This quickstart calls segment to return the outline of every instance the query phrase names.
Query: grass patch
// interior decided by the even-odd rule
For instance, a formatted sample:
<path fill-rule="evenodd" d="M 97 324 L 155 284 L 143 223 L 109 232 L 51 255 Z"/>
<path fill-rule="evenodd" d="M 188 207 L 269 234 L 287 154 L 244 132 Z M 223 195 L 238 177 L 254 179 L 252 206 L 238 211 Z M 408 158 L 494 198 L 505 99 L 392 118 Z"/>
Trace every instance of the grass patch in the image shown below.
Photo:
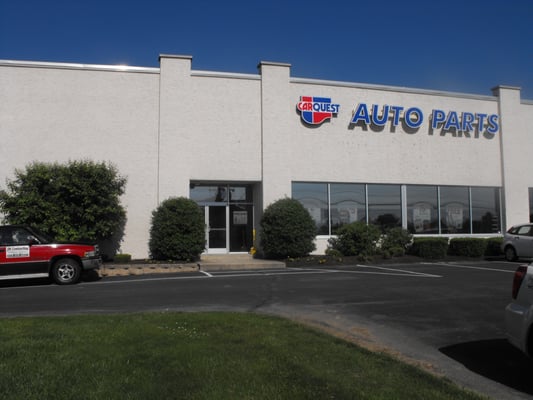
<path fill-rule="evenodd" d="M 189 399 L 457 399 L 480 399 L 476 395 L 459 389 L 447 380 L 438 378 L 383 354 L 372 353 L 350 343 L 281 318 L 252 314 L 226 313 L 145 313 L 130 315 L 119 315 L 0 319 L 0 398 L 5 399 Z"/>

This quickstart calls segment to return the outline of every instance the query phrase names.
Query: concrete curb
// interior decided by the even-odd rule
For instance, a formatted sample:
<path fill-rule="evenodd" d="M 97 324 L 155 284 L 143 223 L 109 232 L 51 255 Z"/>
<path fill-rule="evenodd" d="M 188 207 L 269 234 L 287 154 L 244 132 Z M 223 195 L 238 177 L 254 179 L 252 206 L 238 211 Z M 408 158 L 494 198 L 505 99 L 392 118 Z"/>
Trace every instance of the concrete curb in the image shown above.
<path fill-rule="evenodd" d="M 196 263 L 184 263 L 180 264 L 168 263 L 157 264 L 153 263 L 108 264 L 104 264 L 99 270 L 99 275 L 103 277 L 158 274 L 188 273 L 202 271 L 230 271 L 247 270 L 274 269 L 287 268 L 284 262 L 268 260 L 256 259 L 247 254 L 229 255 L 202 255 L 201 259 Z"/>
<path fill-rule="evenodd" d="M 196 264 L 104 264 L 99 270 L 99 275 L 102 277 L 119 276 L 140 275 L 170 273 L 197 272 L 200 267 Z"/>

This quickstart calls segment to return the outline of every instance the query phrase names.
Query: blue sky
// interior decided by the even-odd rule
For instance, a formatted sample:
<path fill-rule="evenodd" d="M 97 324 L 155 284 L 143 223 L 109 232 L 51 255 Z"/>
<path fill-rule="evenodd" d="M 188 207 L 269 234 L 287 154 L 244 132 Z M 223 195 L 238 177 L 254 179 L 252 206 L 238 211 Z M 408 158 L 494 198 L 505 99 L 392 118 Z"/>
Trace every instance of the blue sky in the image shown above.
<path fill-rule="evenodd" d="M 502 84 L 522 87 L 522 99 L 533 100 L 533 0 L 449 0 L 445 1 L 343 0 L 332 1 L 252 0 L 139 1 L 135 0 L 0 0 L 0 59 L 83 63 L 90 64 L 125 64 L 137 66 L 157 67 L 159 54 L 193 55 L 193 69 L 249 73 L 257 73 L 257 65 L 260 60 L 291 63 L 291 76 L 341 81 L 369 83 L 489 95 L 492 87 Z"/>

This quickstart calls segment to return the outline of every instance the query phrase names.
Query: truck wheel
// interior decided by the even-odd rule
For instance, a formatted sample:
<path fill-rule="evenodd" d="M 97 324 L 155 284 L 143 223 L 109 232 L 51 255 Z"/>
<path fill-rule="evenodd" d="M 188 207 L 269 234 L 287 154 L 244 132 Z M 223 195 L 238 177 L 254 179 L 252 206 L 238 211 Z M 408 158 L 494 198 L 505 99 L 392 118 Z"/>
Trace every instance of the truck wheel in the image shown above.
<path fill-rule="evenodd" d="M 69 258 L 63 258 L 58 260 L 53 264 L 51 272 L 52 277 L 55 282 L 60 285 L 73 284 L 78 282 L 81 276 L 81 267 L 77 261 Z"/>

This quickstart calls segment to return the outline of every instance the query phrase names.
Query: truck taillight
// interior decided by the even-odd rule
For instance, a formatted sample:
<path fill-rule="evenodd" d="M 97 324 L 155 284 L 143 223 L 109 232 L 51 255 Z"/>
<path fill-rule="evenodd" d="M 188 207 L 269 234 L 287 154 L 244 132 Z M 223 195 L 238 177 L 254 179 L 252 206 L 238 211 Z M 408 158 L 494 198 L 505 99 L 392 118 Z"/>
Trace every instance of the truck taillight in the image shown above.
<path fill-rule="evenodd" d="M 527 265 L 526 265 L 519 266 L 514 275 L 512 293 L 512 298 L 515 299 L 517 298 L 519 290 L 523 280 L 526 275 L 527 271 Z"/>

